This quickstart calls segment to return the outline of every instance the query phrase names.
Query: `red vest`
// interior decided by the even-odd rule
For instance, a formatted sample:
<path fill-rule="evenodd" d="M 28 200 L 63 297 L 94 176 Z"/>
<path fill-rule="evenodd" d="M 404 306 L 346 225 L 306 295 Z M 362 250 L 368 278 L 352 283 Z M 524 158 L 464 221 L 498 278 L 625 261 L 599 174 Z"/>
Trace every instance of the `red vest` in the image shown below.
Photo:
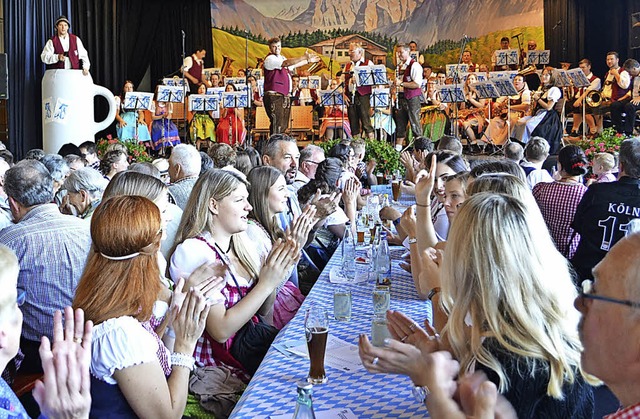
<path fill-rule="evenodd" d="M 422 93 L 420 88 L 410 88 L 404 87 L 404 95 L 405 99 L 410 99 L 418 96 Z M 414 59 L 411 59 L 409 65 L 405 68 L 402 81 L 405 82 L 409 82 L 413 81 L 411 77 L 411 68 L 415 61 Z"/>
<path fill-rule="evenodd" d="M 615 78 L 614 78 L 611 85 L 612 89 L 612 98 L 611 96 L 612 101 L 616 101 L 626 94 L 632 86 L 632 81 L 630 84 L 628 88 L 626 89 L 621 88 L 615 80 Z M 621 68 L 621 71 L 619 71 L 620 75 L 622 75 L 622 73 L 626 71 Z M 608 77 L 608 73 L 607 71 L 607 75 Z M 606 77 L 605 75 L 605 79 L 606 81 Z"/>
<path fill-rule="evenodd" d="M 77 48 L 77 37 L 69 32 L 69 46 L 68 57 L 70 60 L 72 69 L 81 69 L 79 56 Z M 65 53 L 65 52 L 58 36 L 54 35 L 51 39 L 54 47 L 54 52 L 56 55 Z M 65 64 L 64 60 L 55 63 L 46 65 L 47 69 L 65 69 Z"/>
<path fill-rule="evenodd" d="M 189 68 L 188 73 L 199 81 L 195 84 L 199 84 L 202 79 L 202 71 L 203 67 L 202 64 L 198 63 L 196 59 L 192 55 L 192 66 Z"/>
<path fill-rule="evenodd" d="M 352 62 L 348 62 L 346 65 L 344 70 L 345 74 L 345 85 L 348 86 L 351 78 L 353 77 L 351 73 L 351 70 Z M 360 86 L 356 88 L 356 91 L 362 96 L 366 95 L 371 94 L 372 90 L 371 86 Z M 365 65 L 367 64 L 362 64 Z"/>
<path fill-rule="evenodd" d="M 264 92 L 274 91 L 286 96 L 288 96 L 291 89 L 289 74 L 287 68 L 283 68 L 271 70 L 264 69 Z M 267 57 L 270 55 L 275 55 L 273 54 L 268 54 Z"/>
<path fill-rule="evenodd" d="M 575 88 L 574 87 L 574 92 L 576 97 L 583 94 L 584 90 L 588 88 L 590 86 L 585 86 L 587 87 Z M 588 78 L 588 81 L 591 83 L 598 77 L 593 74 L 592 72 L 592 76 Z"/>

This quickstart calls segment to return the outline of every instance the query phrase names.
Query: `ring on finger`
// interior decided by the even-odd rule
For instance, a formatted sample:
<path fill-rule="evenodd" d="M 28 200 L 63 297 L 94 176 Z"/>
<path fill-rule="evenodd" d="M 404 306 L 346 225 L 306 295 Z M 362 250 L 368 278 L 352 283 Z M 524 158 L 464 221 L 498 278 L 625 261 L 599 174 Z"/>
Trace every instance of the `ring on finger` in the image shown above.
<path fill-rule="evenodd" d="M 415 331 L 418 327 L 418 325 L 414 322 L 409 325 L 409 328 L 412 333 L 415 332 Z"/>
<path fill-rule="evenodd" d="M 371 362 L 372 365 L 377 365 L 379 361 L 379 357 L 374 357 L 372 361 Z"/>
<path fill-rule="evenodd" d="M 74 337 L 73 340 L 74 343 L 82 343 L 82 338 L 76 337 Z"/>
<path fill-rule="evenodd" d="M 401 342 L 402 342 L 404 343 L 408 337 L 410 335 L 405 335 L 405 336 L 401 338 Z"/>

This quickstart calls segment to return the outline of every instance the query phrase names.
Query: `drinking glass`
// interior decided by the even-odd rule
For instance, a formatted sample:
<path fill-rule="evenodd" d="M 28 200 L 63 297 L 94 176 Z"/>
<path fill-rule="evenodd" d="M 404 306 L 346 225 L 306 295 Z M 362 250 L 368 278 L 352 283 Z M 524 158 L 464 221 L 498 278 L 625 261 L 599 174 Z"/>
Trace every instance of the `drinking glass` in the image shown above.
<path fill-rule="evenodd" d="M 306 312 L 304 325 L 310 361 L 310 368 L 307 381 L 313 384 L 319 384 L 326 383 L 327 379 L 324 367 L 324 361 L 329 328 L 329 320 L 326 310 L 316 306 L 312 305 Z"/>

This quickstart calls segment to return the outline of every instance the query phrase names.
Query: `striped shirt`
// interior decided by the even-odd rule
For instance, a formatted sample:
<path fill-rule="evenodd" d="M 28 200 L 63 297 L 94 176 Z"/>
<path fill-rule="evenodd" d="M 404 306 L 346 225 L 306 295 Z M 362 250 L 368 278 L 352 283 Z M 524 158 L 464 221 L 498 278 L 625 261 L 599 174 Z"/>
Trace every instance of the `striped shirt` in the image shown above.
<path fill-rule="evenodd" d="M 0 231 L 0 242 L 13 250 L 19 261 L 20 269 L 17 287 L 26 291 L 26 301 L 21 308 L 24 316 L 22 338 L 38 342 L 43 335 L 53 338 L 53 314 L 55 310 L 63 310 L 65 306 L 71 305 L 77 285 L 86 263 L 91 243 L 88 223 L 78 218 L 61 214 L 55 204 L 45 204 L 34 207 L 19 222 Z"/>

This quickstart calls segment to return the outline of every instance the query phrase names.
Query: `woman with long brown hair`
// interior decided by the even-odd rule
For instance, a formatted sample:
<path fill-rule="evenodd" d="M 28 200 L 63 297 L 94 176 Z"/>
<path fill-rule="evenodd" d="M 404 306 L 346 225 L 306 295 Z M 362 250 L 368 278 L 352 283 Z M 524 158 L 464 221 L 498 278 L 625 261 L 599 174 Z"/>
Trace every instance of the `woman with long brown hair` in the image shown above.
<path fill-rule="evenodd" d="M 157 253 L 162 235 L 160 211 L 156 205 L 148 199 L 137 196 L 118 196 L 106 200 L 95 210 L 91 225 L 93 250 L 77 288 L 73 306 L 84 310 L 86 319 L 93 321 L 95 325 L 92 342 L 91 383 L 92 417 L 133 417 L 180 418 L 185 409 L 189 374 L 194 364 L 192 355 L 197 340 L 204 328 L 209 308 L 204 292 L 199 289 L 191 289 L 181 305 L 176 310 L 172 325 L 175 335 L 174 353 L 170 353 L 156 334 L 147 324 L 152 315 L 154 304 L 162 288 L 157 260 Z M 182 280 L 176 287 L 174 299 L 181 300 Z M 222 282 L 213 278 L 210 283 L 212 289 Z"/>

